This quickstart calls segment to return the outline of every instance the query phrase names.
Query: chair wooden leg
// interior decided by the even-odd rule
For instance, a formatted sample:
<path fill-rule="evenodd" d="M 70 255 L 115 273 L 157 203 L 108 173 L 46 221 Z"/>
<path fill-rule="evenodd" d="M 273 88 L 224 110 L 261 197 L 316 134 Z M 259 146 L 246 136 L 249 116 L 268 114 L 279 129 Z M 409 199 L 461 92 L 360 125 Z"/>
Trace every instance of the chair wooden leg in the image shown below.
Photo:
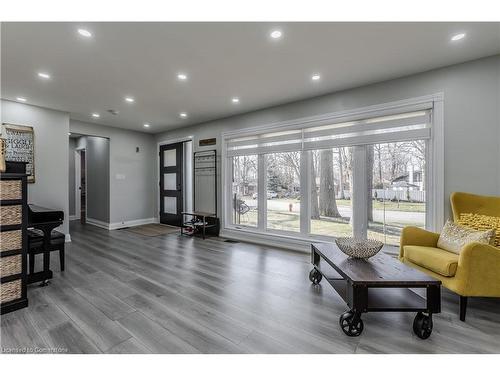
<path fill-rule="evenodd" d="M 465 321 L 467 305 L 467 297 L 463 296 L 460 296 L 460 304 L 459 302 L 460 308 L 460 319 L 461 321 Z"/>
<path fill-rule="evenodd" d="M 34 272 L 35 254 L 31 253 L 29 253 L 29 274 L 33 274 Z"/>
<path fill-rule="evenodd" d="M 59 250 L 60 264 L 60 270 L 63 271 L 64 271 L 65 267 L 65 253 L 64 248 L 62 248 Z"/>

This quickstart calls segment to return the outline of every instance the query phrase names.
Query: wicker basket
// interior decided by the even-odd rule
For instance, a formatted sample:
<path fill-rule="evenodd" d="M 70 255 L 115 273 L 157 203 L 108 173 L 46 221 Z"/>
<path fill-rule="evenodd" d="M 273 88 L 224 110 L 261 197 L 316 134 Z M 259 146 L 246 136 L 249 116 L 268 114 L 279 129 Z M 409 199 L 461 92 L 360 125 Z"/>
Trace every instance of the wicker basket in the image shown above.
<path fill-rule="evenodd" d="M 22 230 L 14 230 L 12 231 L 6 231 L 0 232 L 0 252 L 21 249 L 22 247 Z"/>
<path fill-rule="evenodd" d="M 19 180 L 1 180 L 0 183 L 0 200 L 10 200 L 21 199 L 22 197 L 21 181 Z"/>
<path fill-rule="evenodd" d="M 13 275 L 20 274 L 22 270 L 21 267 L 22 262 L 22 258 L 21 255 L 13 255 L 15 256 L 11 256 L 0 258 L 0 277 L 10 276 Z"/>
<path fill-rule="evenodd" d="M 14 205 L 10 206 L 0 206 L 0 225 L 12 225 L 21 224 L 22 220 L 22 206 L 20 205 Z"/>
<path fill-rule="evenodd" d="M 16 299 L 21 298 L 22 293 L 21 292 L 21 286 L 22 288 L 21 280 L 16 280 L 14 281 L 0 284 L 0 301 L 1 303 L 5 303 Z"/>
<path fill-rule="evenodd" d="M 344 253 L 350 257 L 355 258 L 359 258 L 366 259 L 373 256 L 378 253 L 383 246 L 383 242 L 373 239 L 359 239 L 351 237 L 337 237 L 335 241 L 339 249 Z"/>

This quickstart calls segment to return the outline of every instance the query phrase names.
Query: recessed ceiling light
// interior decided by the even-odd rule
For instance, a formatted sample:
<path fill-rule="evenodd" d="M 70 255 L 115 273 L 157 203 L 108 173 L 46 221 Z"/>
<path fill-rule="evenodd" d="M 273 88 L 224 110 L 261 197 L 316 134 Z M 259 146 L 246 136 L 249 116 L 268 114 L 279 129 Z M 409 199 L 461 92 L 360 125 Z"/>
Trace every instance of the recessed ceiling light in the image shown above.
<path fill-rule="evenodd" d="M 25 102 L 28 100 L 26 98 L 22 97 L 17 97 L 16 100 L 21 102 Z"/>
<path fill-rule="evenodd" d="M 278 39 L 282 37 L 282 31 L 278 30 L 273 30 L 270 34 L 271 38 L 276 39 Z"/>
<path fill-rule="evenodd" d="M 149 128 L 150 126 L 150 124 L 146 123 L 142 125 L 146 128 Z"/>
<path fill-rule="evenodd" d="M 83 36 L 88 38 L 92 37 L 92 33 L 89 31 L 85 29 L 78 29 L 78 33 Z"/>
<path fill-rule="evenodd" d="M 238 97 L 234 97 L 231 99 L 232 103 L 235 103 L 236 104 L 240 102 L 240 99 Z"/>
<path fill-rule="evenodd" d="M 457 34 L 453 36 L 452 35 L 451 41 L 458 41 L 464 38 L 465 38 L 466 34 L 464 33 L 461 33 Z"/>
<path fill-rule="evenodd" d="M 187 74 L 183 73 L 179 73 L 177 76 L 178 80 L 184 81 L 182 80 L 187 80 Z"/>
<path fill-rule="evenodd" d="M 313 81 L 317 81 L 320 80 L 321 76 L 318 74 L 313 74 L 311 78 Z"/>
<path fill-rule="evenodd" d="M 92 113 L 92 117 L 97 118 L 101 117 L 100 116 L 100 114 L 96 113 Z"/>
<path fill-rule="evenodd" d="M 187 118 L 187 114 L 188 113 L 182 112 L 178 115 L 182 118 Z"/>
<path fill-rule="evenodd" d="M 136 100 L 134 98 L 130 97 L 125 97 L 125 101 L 131 103 L 132 103 Z"/>
<path fill-rule="evenodd" d="M 41 78 L 46 79 L 50 79 L 50 75 L 47 73 L 43 72 L 39 72 L 38 75 Z"/>

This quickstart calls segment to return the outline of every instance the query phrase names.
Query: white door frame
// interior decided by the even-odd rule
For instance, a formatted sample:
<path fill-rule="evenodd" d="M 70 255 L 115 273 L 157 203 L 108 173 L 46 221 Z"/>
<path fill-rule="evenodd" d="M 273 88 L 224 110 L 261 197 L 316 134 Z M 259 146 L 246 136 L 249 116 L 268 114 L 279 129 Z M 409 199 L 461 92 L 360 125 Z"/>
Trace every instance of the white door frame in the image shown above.
<path fill-rule="evenodd" d="M 85 152 L 85 174 L 86 178 L 85 191 L 85 204 L 86 208 L 85 213 L 85 222 L 87 222 L 87 172 L 86 174 L 87 166 L 87 152 L 86 148 L 75 149 L 75 215 L 79 221 L 81 218 L 81 191 L 79 188 L 81 185 L 81 151 L 84 150 Z"/>
<path fill-rule="evenodd" d="M 75 189 L 74 193 L 75 199 L 75 215 L 76 219 L 80 220 L 81 204 L 80 193 L 79 186 L 80 188 L 81 172 L 81 157 L 80 150 L 75 150 L 74 153 L 74 159 L 75 163 L 74 167 L 75 171 Z"/>

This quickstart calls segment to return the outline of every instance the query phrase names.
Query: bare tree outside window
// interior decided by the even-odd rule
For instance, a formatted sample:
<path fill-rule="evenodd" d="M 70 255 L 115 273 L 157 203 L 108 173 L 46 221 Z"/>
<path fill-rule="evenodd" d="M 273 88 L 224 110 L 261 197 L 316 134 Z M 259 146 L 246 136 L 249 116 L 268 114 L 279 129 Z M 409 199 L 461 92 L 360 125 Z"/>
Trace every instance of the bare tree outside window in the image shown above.
<path fill-rule="evenodd" d="M 267 208 L 267 228 L 273 230 L 300 232 L 300 199 L 301 195 L 300 178 L 300 164 L 301 152 L 286 152 L 284 153 L 273 153 L 265 155 L 267 178 L 267 200 L 266 204 Z"/>
<path fill-rule="evenodd" d="M 350 148 L 335 148 L 333 149 L 313 150 L 311 153 L 314 167 L 312 172 L 311 181 L 311 234 L 330 236 L 347 236 L 352 234 L 352 228 L 350 222 L 352 214 L 350 197 L 351 197 L 350 188 L 351 184 L 346 182 L 350 179 L 350 170 L 352 163 L 349 162 L 350 158 Z"/>
<path fill-rule="evenodd" d="M 320 150 L 320 166 L 321 170 L 320 177 L 320 186 L 319 209 L 321 216 L 337 218 L 341 216 L 338 210 L 336 202 L 336 193 L 334 175 L 333 150 L 331 149 Z"/>

